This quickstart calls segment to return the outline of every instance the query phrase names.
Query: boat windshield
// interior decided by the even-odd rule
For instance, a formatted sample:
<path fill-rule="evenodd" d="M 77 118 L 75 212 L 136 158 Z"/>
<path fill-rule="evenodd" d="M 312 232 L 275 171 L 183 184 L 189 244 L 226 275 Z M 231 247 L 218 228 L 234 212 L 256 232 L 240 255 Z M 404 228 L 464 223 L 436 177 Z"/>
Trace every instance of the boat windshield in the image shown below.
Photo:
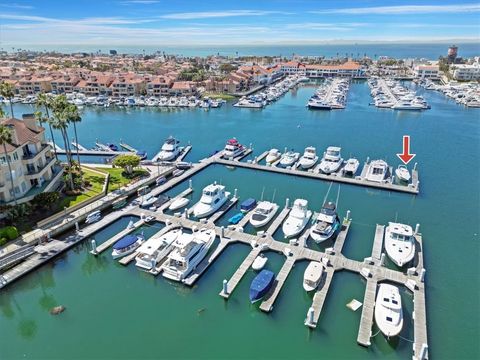
<path fill-rule="evenodd" d="M 382 167 L 373 167 L 372 172 L 373 175 L 382 175 L 384 172 L 384 168 Z"/>
<path fill-rule="evenodd" d="M 177 270 L 182 271 L 186 270 L 187 266 L 187 263 L 184 261 L 172 259 L 170 259 L 169 266 L 169 267 L 174 268 Z"/>
<path fill-rule="evenodd" d="M 392 233 L 391 236 L 393 240 L 402 241 L 410 241 L 410 237 L 395 233 Z"/>
<path fill-rule="evenodd" d="M 328 155 L 337 157 L 338 155 L 339 157 L 340 152 L 336 150 L 328 150 L 327 153 Z"/>

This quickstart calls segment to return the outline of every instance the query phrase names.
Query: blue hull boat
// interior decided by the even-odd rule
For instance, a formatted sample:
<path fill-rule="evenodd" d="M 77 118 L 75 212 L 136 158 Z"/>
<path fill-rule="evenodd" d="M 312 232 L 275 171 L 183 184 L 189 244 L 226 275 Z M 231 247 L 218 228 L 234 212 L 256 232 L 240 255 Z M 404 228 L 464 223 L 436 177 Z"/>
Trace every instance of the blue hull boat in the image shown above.
<path fill-rule="evenodd" d="M 249 198 L 247 199 L 241 203 L 241 211 L 244 212 L 248 212 L 254 209 L 257 203 L 255 199 L 251 198 Z"/>
<path fill-rule="evenodd" d="M 250 287 L 249 295 L 251 303 L 254 303 L 262 299 L 272 286 L 275 280 L 275 275 L 272 271 L 266 270 L 262 270 L 253 280 Z"/>
<path fill-rule="evenodd" d="M 242 213 L 238 213 L 236 214 L 230 218 L 229 218 L 228 222 L 231 224 L 238 224 L 242 219 L 244 216 L 244 214 Z"/>

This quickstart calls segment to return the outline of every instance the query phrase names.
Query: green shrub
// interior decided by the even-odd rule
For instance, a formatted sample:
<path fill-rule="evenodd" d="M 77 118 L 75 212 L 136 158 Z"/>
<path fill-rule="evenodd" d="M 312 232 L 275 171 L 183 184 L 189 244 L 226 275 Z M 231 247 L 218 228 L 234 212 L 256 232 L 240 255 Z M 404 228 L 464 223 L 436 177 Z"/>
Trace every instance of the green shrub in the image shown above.
<path fill-rule="evenodd" d="M 1 229 L 0 230 L 0 238 L 4 238 L 6 239 L 5 242 L 8 240 L 12 240 L 16 239 L 19 235 L 17 228 L 13 226 L 8 226 Z"/>
<path fill-rule="evenodd" d="M 2 246 L 7 243 L 8 239 L 7 241 L 7 238 L 3 237 L 1 238 L 0 239 L 0 246 Z"/>

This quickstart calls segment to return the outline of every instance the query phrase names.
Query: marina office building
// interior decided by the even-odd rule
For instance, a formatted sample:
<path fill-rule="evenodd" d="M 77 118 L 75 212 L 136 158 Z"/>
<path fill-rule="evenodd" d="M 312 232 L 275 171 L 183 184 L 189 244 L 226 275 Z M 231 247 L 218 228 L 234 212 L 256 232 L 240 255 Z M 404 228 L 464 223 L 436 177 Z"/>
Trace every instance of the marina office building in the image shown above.
<path fill-rule="evenodd" d="M 31 115 L 24 115 L 23 120 L 12 118 L 0 120 L 0 123 L 9 127 L 12 133 L 12 142 L 6 144 L 6 148 L 7 154 L 5 154 L 3 146 L 0 147 L 0 203 L 12 203 L 16 197 L 18 203 L 26 202 L 32 199 L 38 193 L 52 189 L 61 176 L 62 170 L 55 165 L 56 161 L 54 156 L 52 147 L 46 142 L 44 134 L 45 129 L 37 124 L 35 118 Z M 6 156 L 10 159 L 11 174 L 9 171 Z M 11 179 L 13 179 L 13 190 L 11 183 Z"/>

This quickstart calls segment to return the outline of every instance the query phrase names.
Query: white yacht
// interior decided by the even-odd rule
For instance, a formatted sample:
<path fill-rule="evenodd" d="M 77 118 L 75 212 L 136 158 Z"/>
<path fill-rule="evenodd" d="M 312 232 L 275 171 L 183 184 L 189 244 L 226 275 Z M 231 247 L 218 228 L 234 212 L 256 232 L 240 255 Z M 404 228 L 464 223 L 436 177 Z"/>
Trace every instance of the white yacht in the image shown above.
<path fill-rule="evenodd" d="M 277 212 L 279 207 L 277 204 L 271 202 L 265 201 L 260 201 L 256 207 L 253 211 L 249 221 L 252 226 L 256 228 L 264 226 L 270 222 Z"/>
<path fill-rule="evenodd" d="M 182 149 L 179 145 L 179 141 L 174 138 L 174 137 L 171 136 L 167 138 L 162 146 L 161 150 L 154 159 L 153 161 L 170 161 L 175 159 L 180 153 Z"/>
<path fill-rule="evenodd" d="M 413 231 L 411 226 L 399 223 L 388 222 L 390 224 L 386 227 L 385 234 L 385 248 L 388 256 L 395 264 L 401 267 L 410 262 L 414 258 L 415 252 L 415 240 L 413 235 Z"/>
<path fill-rule="evenodd" d="M 281 156 L 281 159 L 279 165 L 283 167 L 286 167 L 291 166 L 297 161 L 298 161 L 300 154 L 292 151 L 288 151 Z"/>
<path fill-rule="evenodd" d="M 134 252 L 144 241 L 144 237 L 142 232 L 142 234 L 133 234 L 127 235 L 118 241 L 113 245 L 112 255 L 113 259 L 121 258 Z"/>
<path fill-rule="evenodd" d="M 233 138 L 228 140 L 226 144 L 222 154 L 223 158 L 227 159 L 234 158 L 241 155 L 245 153 L 246 149 L 243 145 L 240 144 L 236 138 Z"/>
<path fill-rule="evenodd" d="M 101 214 L 102 213 L 98 210 L 87 215 L 85 222 L 86 224 L 90 224 L 98 221 L 102 218 Z"/>
<path fill-rule="evenodd" d="M 332 109 L 331 104 L 327 102 L 324 100 L 314 97 L 308 101 L 307 106 L 308 107 L 311 109 L 330 110 Z"/>
<path fill-rule="evenodd" d="M 367 170 L 365 177 L 366 180 L 374 182 L 384 182 L 387 178 L 389 169 L 388 168 L 388 164 L 383 160 L 375 160 L 371 161 Z"/>
<path fill-rule="evenodd" d="M 142 197 L 140 206 L 145 208 L 148 207 L 152 206 L 157 200 L 157 199 L 153 194 L 149 193 L 146 194 L 142 196 Z"/>
<path fill-rule="evenodd" d="M 313 213 L 308 209 L 308 201 L 304 199 L 296 199 L 290 212 L 288 216 L 284 222 L 282 228 L 285 238 L 290 238 L 295 236 L 301 233 L 308 223 Z"/>
<path fill-rule="evenodd" d="M 397 169 L 396 168 L 395 173 L 398 179 L 405 182 L 409 182 L 411 178 L 410 172 L 409 172 L 408 168 L 404 165 L 399 165 Z"/>
<path fill-rule="evenodd" d="M 304 152 L 303 156 L 300 158 L 299 162 L 299 166 L 303 169 L 308 169 L 312 167 L 316 164 L 318 160 L 318 156 L 316 154 L 316 148 L 314 147 L 307 147 Z"/>
<path fill-rule="evenodd" d="M 270 150 L 269 151 L 266 157 L 266 162 L 267 164 L 271 164 L 277 161 L 281 156 L 281 152 L 277 149 L 274 148 Z"/>
<path fill-rule="evenodd" d="M 190 200 L 188 198 L 181 197 L 177 199 L 176 199 L 169 205 L 168 209 L 172 211 L 178 210 L 186 207 L 188 204 Z"/>
<path fill-rule="evenodd" d="M 327 149 L 321 161 L 319 168 L 322 172 L 326 174 L 330 174 L 335 172 L 339 170 L 339 169 L 343 163 L 343 159 L 341 157 L 341 148 L 339 147 L 330 146 Z"/>
<path fill-rule="evenodd" d="M 343 172 L 346 176 L 347 175 L 355 176 L 359 166 L 359 162 L 358 159 L 354 158 L 351 158 L 347 160 L 343 170 Z"/>
<path fill-rule="evenodd" d="M 304 273 L 303 286 L 304 290 L 308 292 L 315 290 L 318 286 L 321 280 L 324 270 L 323 265 L 319 262 L 311 261 L 307 267 Z"/>
<path fill-rule="evenodd" d="M 164 277 L 176 281 L 182 281 L 193 271 L 206 255 L 215 240 L 215 230 L 203 228 L 190 234 L 184 233 L 179 236 L 174 243 L 174 249 L 169 255 L 162 267 Z"/>
<path fill-rule="evenodd" d="M 395 286 L 383 283 L 379 285 L 376 299 L 374 312 L 376 324 L 385 336 L 390 337 L 396 336 L 401 332 L 403 325 L 403 313 L 399 289 Z"/>
<path fill-rule="evenodd" d="M 323 205 L 314 224 L 310 229 L 310 236 L 316 243 L 320 243 L 329 239 L 333 237 L 336 232 L 340 227 L 340 220 L 336 211 L 336 206 L 333 202 L 329 202 Z"/>
<path fill-rule="evenodd" d="M 425 106 L 421 103 L 410 100 L 399 100 L 397 103 L 392 106 L 392 109 L 397 110 L 420 110 L 425 109 Z"/>
<path fill-rule="evenodd" d="M 193 212 L 194 216 L 198 218 L 202 218 L 207 216 L 217 211 L 228 200 L 230 193 L 225 191 L 225 186 L 219 185 L 216 182 L 207 186 L 203 189 L 201 198 L 193 207 Z"/>
<path fill-rule="evenodd" d="M 181 229 L 174 229 L 160 236 L 154 236 L 150 238 L 144 243 L 139 247 L 137 256 L 135 258 L 136 262 L 135 265 L 140 268 L 149 271 L 154 269 L 169 253 L 173 248 L 173 243 L 182 233 Z"/>

